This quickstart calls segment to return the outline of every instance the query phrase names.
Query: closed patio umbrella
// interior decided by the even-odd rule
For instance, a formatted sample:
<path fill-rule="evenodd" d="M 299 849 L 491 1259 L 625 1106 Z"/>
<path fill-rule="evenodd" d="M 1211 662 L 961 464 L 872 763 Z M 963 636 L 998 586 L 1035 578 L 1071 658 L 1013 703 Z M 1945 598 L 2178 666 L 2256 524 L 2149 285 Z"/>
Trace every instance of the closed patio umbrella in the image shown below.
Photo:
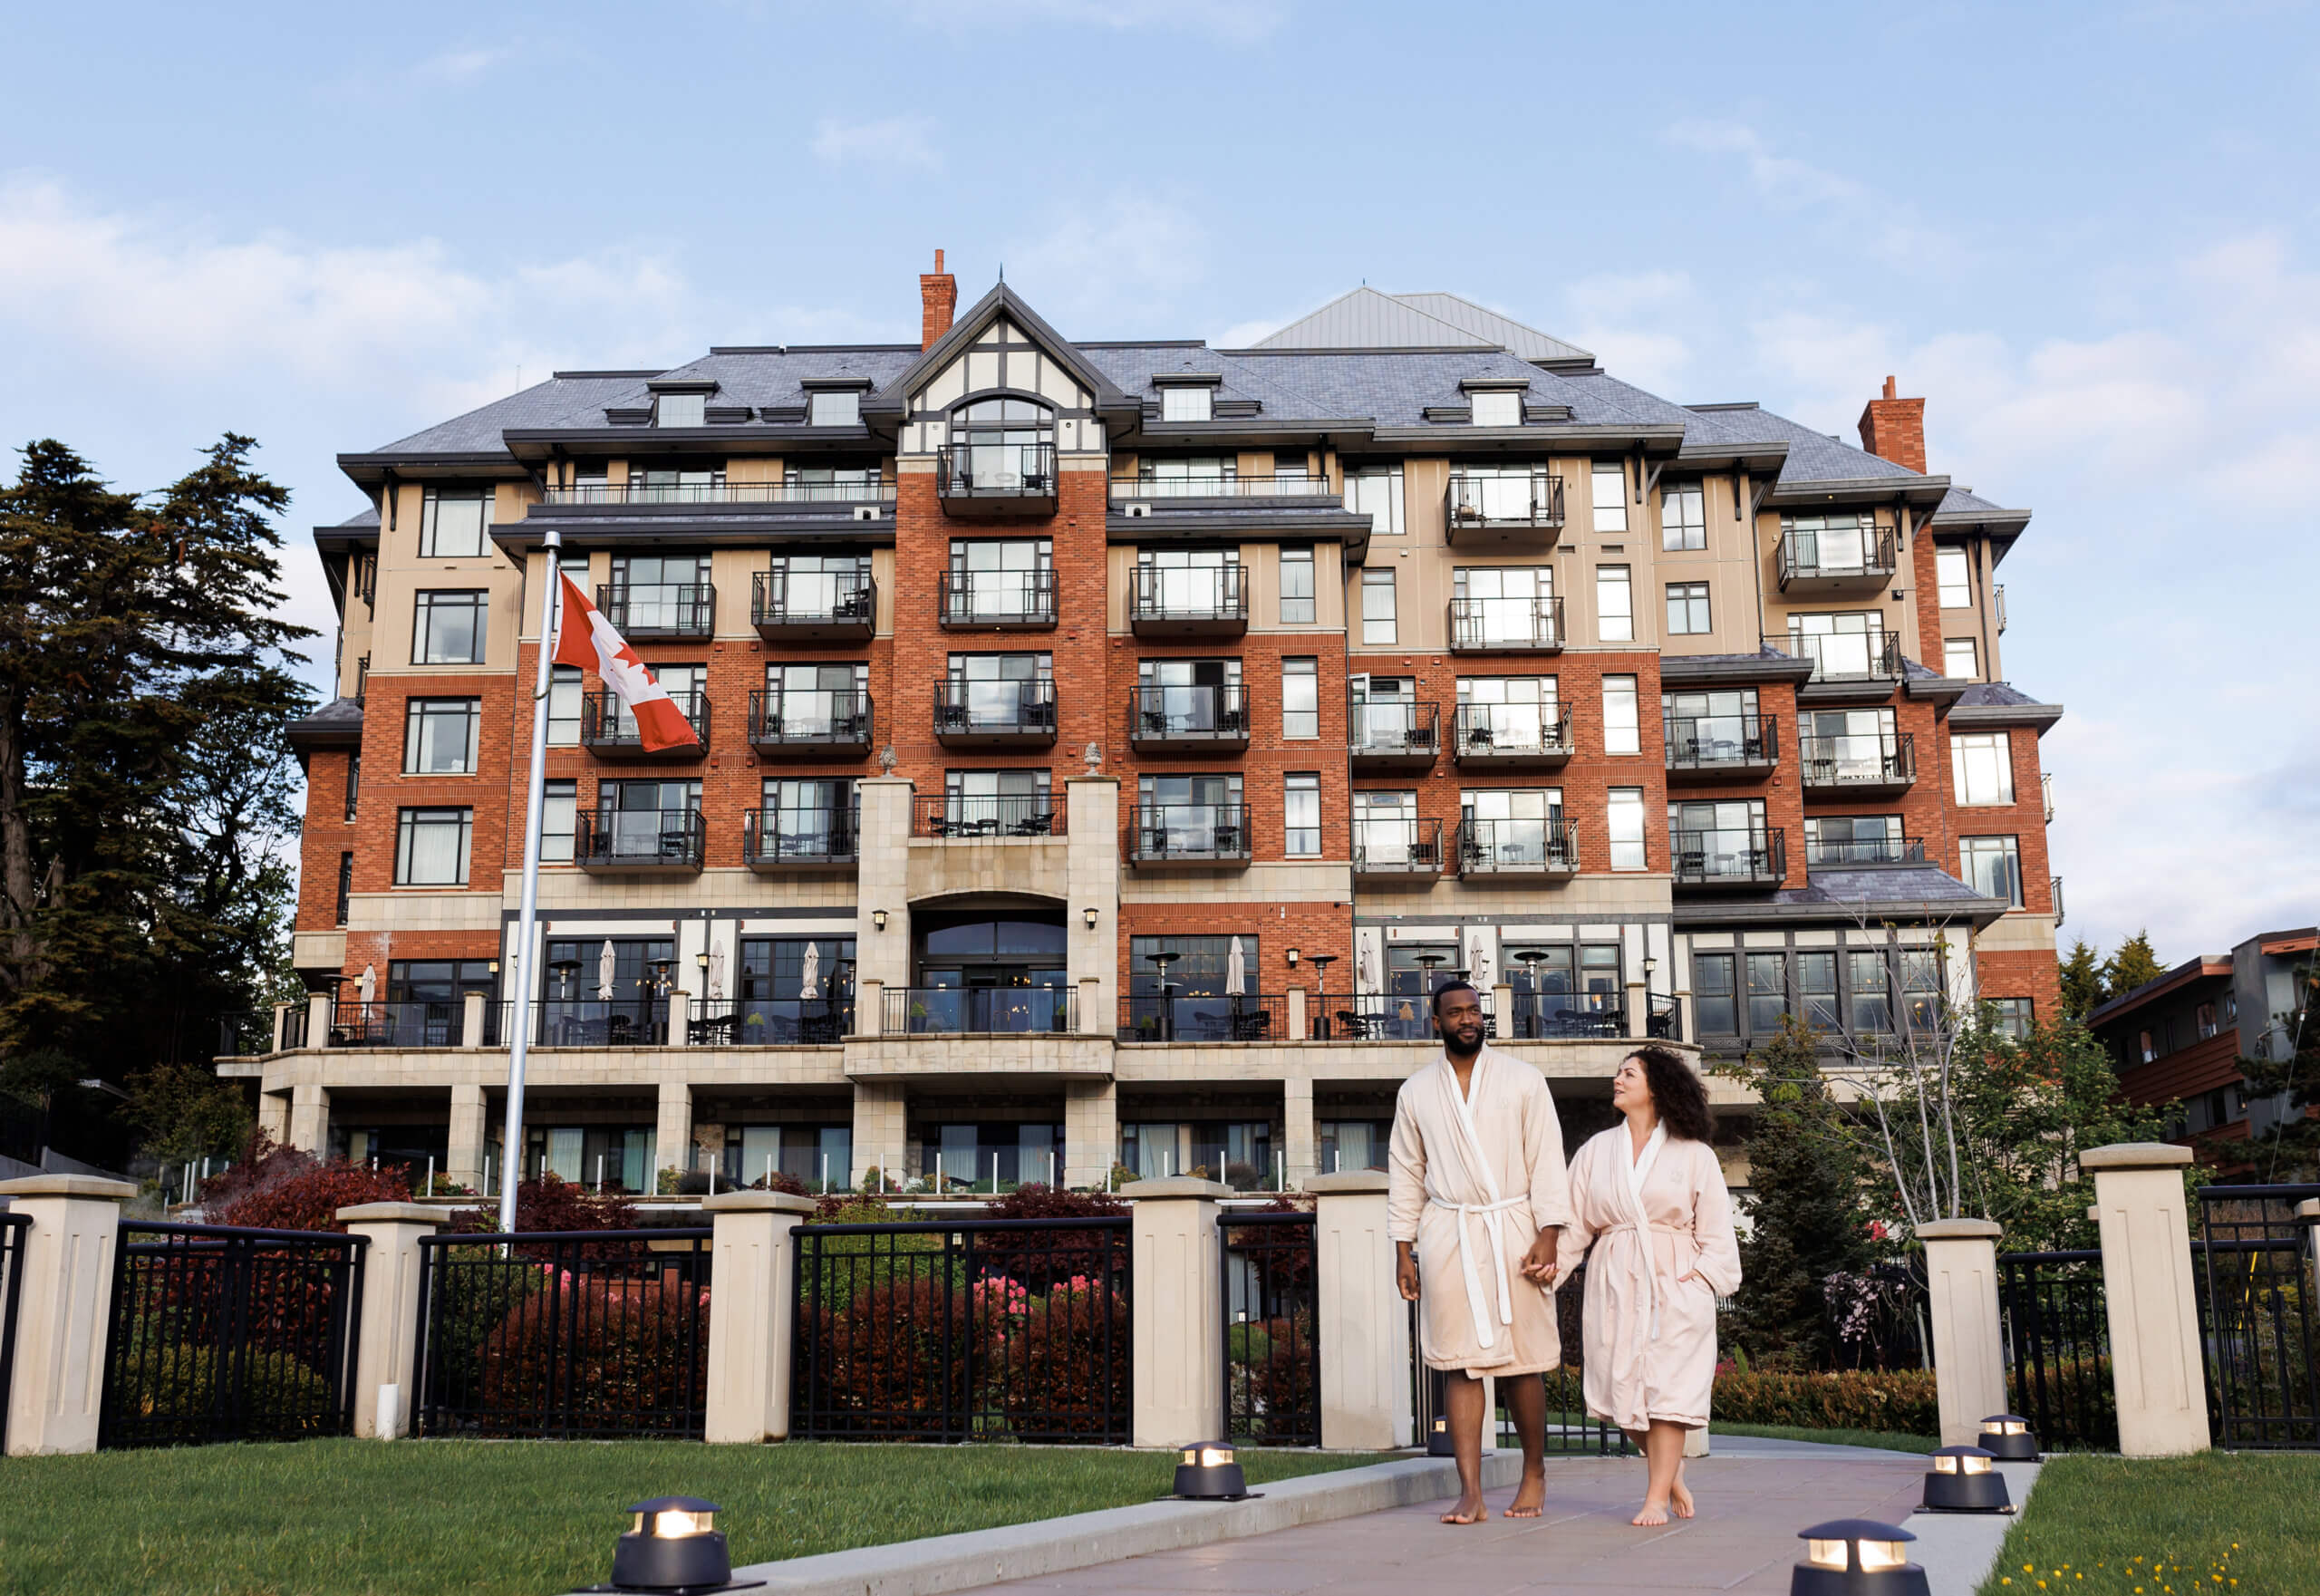
<path fill-rule="evenodd" d="M 1370 991 L 1382 991 L 1382 984 L 1379 979 L 1375 943 L 1366 935 L 1362 940 L 1358 971 L 1362 987 Z"/>
<path fill-rule="evenodd" d="M 803 955 L 800 970 L 799 997 L 803 1000 L 812 1000 L 819 997 L 820 962 L 817 942 L 809 941 Z"/>
<path fill-rule="evenodd" d="M 1245 961 L 1242 940 L 1236 935 L 1230 941 L 1225 981 L 1225 991 L 1228 996 L 1240 997 L 1246 993 L 1246 974 Z"/>
<path fill-rule="evenodd" d="M 602 944 L 598 967 L 598 1000 L 609 1002 L 614 996 L 616 963 L 614 943 L 608 938 Z"/>
<path fill-rule="evenodd" d="M 361 1003 L 367 1006 L 374 1001 L 376 983 L 375 967 L 367 962 L 358 980 L 358 999 Z"/>
<path fill-rule="evenodd" d="M 707 970 L 707 991 L 704 996 L 714 999 L 724 991 L 725 956 L 721 946 L 711 945 Z"/>

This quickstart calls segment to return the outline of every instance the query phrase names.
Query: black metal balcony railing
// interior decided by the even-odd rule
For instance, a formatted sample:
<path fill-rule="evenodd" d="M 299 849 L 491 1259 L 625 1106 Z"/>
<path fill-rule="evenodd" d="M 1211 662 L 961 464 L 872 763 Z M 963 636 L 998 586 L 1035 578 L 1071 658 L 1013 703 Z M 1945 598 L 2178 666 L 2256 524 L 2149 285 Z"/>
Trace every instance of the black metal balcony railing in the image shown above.
<path fill-rule="evenodd" d="M 694 998 L 690 1001 L 686 1030 L 686 1042 L 695 1046 L 751 1046 L 828 1045 L 840 1043 L 854 1029 L 855 1004 L 850 990 L 808 998 Z"/>
<path fill-rule="evenodd" d="M 744 863 L 752 868 L 801 867 L 852 864 L 858 860 L 859 815 L 852 808 L 768 808 L 744 813 Z"/>
<path fill-rule="evenodd" d="M 711 584 L 602 585 L 597 591 L 597 607 L 608 622 L 628 640 L 660 638 L 710 637 L 714 630 L 715 588 Z"/>
<path fill-rule="evenodd" d="M 916 836 L 948 839 L 1036 838 L 1066 835 L 1066 808 L 1061 793 L 1039 793 L 1027 795 L 969 795 L 922 796 L 914 800 L 914 831 Z"/>
<path fill-rule="evenodd" d="M 1872 837 L 1832 838 L 1807 842 L 1807 866 L 1833 866 L 1923 864 L 1926 857 L 1923 839 L 1917 837 Z"/>
<path fill-rule="evenodd" d="M 1844 733 L 1799 738 L 1799 761 L 1803 783 L 1807 788 L 1879 788 L 1907 785 L 1915 780 L 1912 733 Z"/>
<path fill-rule="evenodd" d="M 464 998 L 340 1002 L 334 1009 L 328 1045 L 334 1048 L 382 1047 L 459 1047 L 467 1045 Z M 501 1029 L 502 1004 L 487 1001 L 483 1005 L 483 1033 L 475 1045 L 496 1047 L 503 1043 Z"/>
<path fill-rule="evenodd" d="M 1875 584 L 1891 577 L 1897 570 L 1895 533 L 1889 529 L 1837 538 L 1820 532 L 1791 530 L 1784 534 L 1780 546 L 1779 583 L 1784 589 L 1793 582 L 1855 580 Z"/>
<path fill-rule="evenodd" d="M 367 696 L 367 679 L 370 670 L 372 655 L 366 652 L 357 659 L 354 682 L 353 701 L 358 706 L 363 705 Z"/>
<path fill-rule="evenodd" d="M 1129 573 L 1131 621 L 1246 621 L 1248 607 L 1246 568 L 1238 563 L 1200 566 L 1161 566 L 1138 565 Z"/>
<path fill-rule="evenodd" d="M 1463 704 L 1456 707 L 1454 717 L 1453 751 L 1455 758 L 1472 760 L 1567 759 L 1573 750 L 1569 712 L 1557 713 L 1553 706 Z"/>
<path fill-rule="evenodd" d="M 1132 863 L 1186 862 L 1246 863 L 1252 854 L 1248 808 L 1243 803 L 1138 805 L 1132 811 L 1127 852 Z"/>
<path fill-rule="evenodd" d="M 609 999 L 574 996 L 542 999 L 534 1005 L 534 1045 L 545 1047 L 593 1048 L 629 1046 L 664 1046 L 670 1044 L 670 999 L 657 993 Z M 575 977 L 575 985 L 584 985 L 588 977 Z"/>
<path fill-rule="evenodd" d="M 1058 730 L 1057 685 L 1049 679 L 1018 681 L 975 681 L 950 679 L 934 685 L 933 731 L 943 740 L 1026 739 L 1052 741 Z"/>
<path fill-rule="evenodd" d="M 584 813 L 575 817 L 575 859 L 582 867 L 700 869 L 705 856 L 706 829 L 702 814 L 692 809 L 636 810 Z"/>
<path fill-rule="evenodd" d="M 1470 476 L 1454 471 L 1450 477 L 1445 496 L 1445 523 L 1455 542 L 1459 528 L 1486 527 L 1527 527 L 1542 529 L 1560 528 L 1565 520 L 1562 478 L 1558 474 L 1538 469 L 1524 476 Z"/>
<path fill-rule="evenodd" d="M 1627 1034 L 1627 1011 L 1623 993 L 1613 991 L 1533 991 L 1519 986 L 1513 993 L 1513 1012 L 1509 1033 L 1511 1040 L 1545 1040 L 1623 1037 Z"/>
<path fill-rule="evenodd" d="M 1563 820 L 1500 820 L 1465 819 L 1458 826 L 1456 856 L 1460 875 L 1519 874 L 1540 875 L 1576 872 L 1578 860 L 1575 823 Z"/>
<path fill-rule="evenodd" d="M 597 754 L 647 759 L 685 759 L 701 758 L 707 751 L 711 721 L 710 701 L 705 692 L 695 691 L 672 692 L 668 697 L 693 729 L 697 744 L 652 751 L 643 749 L 640 727 L 612 690 L 607 689 L 582 697 L 581 745 Z"/>
<path fill-rule="evenodd" d="M 1459 598 L 1449 601 L 1450 648 L 1461 652 L 1558 652 L 1564 644 L 1564 602 L 1561 597 L 1537 598 Z"/>
<path fill-rule="evenodd" d="M 1879 632 L 1838 634 L 1792 634 L 1788 641 L 1796 656 L 1812 662 L 1813 682 L 1890 679 L 1900 679 L 1903 671 L 1900 634 Z"/>
<path fill-rule="evenodd" d="M 873 740 L 873 704 L 866 692 L 809 689 L 753 690 L 749 698 L 749 740 L 759 749 L 827 750 L 834 752 L 865 750 Z"/>
<path fill-rule="evenodd" d="M 1058 624 L 1057 575 L 1051 568 L 1034 570 L 972 571 L 948 570 L 939 574 L 938 614 L 941 624 L 948 627 L 985 628 L 1049 628 Z"/>
<path fill-rule="evenodd" d="M 1131 743 L 1160 745 L 1179 742 L 1200 745 L 1246 745 L 1250 732 L 1250 710 L 1246 686 L 1236 684 L 1143 686 L 1129 689 L 1128 728 Z"/>
<path fill-rule="evenodd" d="M 1445 866 L 1441 837 L 1442 823 L 1437 819 L 1372 817 L 1356 818 L 1352 824 L 1353 868 L 1356 875 L 1385 875 L 1431 876 L 1439 875 Z"/>
<path fill-rule="evenodd" d="M 1427 996 L 1412 991 L 1319 995 L 1308 999 L 1312 1040 L 1371 1040 L 1430 1042 L 1436 1036 Z M 1500 1033 L 1493 1010 L 1494 994 L 1484 991 L 1477 995 L 1484 1012 L 1484 1038 L 1495 1040 Z"/>
<path fill-rule="evenodd" d="M 542 502 L 551 505 L 714 504 L 785 503 L 893 503 L 897 496 L 894 479 L 884 478 L 826 481 L 651 483 L 583 483 L 546 488 Z"/>
<path fill-rule="evenodd" d="M 883 993 L 884 1032 L 888 1035 L 971 1034 L 1068 1034 L 1075 1030 L 1075 992 L 1068 987 L 1009 986 L 954 988 L 888 988 Z"/>
<path fill-rule="evenodd" d="M 1245 1042 L 1289 1040 L 1287 996 L 1275 994 L 1186 994 L 1133 993 L 1120 999 L 1119 1042 Z"/>
<path fill-rule="evenodd" d="M 2057 929 L 2064 923 L 2066 914 L 2064 892 L 2064 878 L 2057 875 L 2050 877 L 2050 895 Z"/>
<path fill-rule="evenodd" d="M 1722 769 L 1772 765 L 1777 759 L 1776 717 L 1751 713 L 1664 718 L 1666 768 L 1671 771 L 1711 771 Z"/>
<path fill-rule="evenodd" d="M 1056 456 L 1053 443 L 972 443 L 940 446 L 936 451 L 938 492 L 943 498 L 1053 498 L 1056 491 Z"/>
<path fill-rule="evenodd" d="M 876 595 L 875 580 L 865 573 L 792 572 L 781 566 L 752 574 L 752 625 L 760 629 L 846 628 L 854 634 L 867 635 L 875 627 Z"/>
<path fill-rule="evenodd" d="M 1194 476 L 1112 478 L 1108 485 L 1114 500 L 1161 500 L 1175 498 L 1337 498 L 1342 495 L 1326 479 L 1299 476 L 1245 477 L 1207 474 Z"/>
<path fill-rule="evenodd" d="M 1779 830 L 1737 829 L 1675 830 L 1671 837 L 1673 878 L 1678 883 L 1695 885 L 1777 885 L 1784 878 L 1784 832 Z"/>
<path fill-rule="evenodd" d="M 1430 763 L 1438 752 L 1440 742 L 1440 711 L 1438 704 L 1395 700 L 1373 700 L 1349 705 L 1350 757 L 1358 763 Z"/>

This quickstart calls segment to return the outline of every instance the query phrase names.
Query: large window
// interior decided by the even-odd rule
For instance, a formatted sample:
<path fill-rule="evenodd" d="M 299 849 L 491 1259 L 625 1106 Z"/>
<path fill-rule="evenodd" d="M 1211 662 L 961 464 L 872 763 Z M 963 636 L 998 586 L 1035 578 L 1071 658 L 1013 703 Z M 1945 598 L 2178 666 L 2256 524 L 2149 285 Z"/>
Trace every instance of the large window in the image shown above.
<path fill-rule="evenodd" d="M 2017 837 L 1971 837 L 1960 838 L 1961 875 L 1982 896 L 2004 900 L 2018 909 L 2024 904 Z"/>
<path fill-rule="evenodd" d="M 1489 646 L 1509 643 L 1520 647 L 1559 644 L 1553 606 L 1553 570 L 1545 565 L 1499 567 L 1455 567 L 1453 572 L 1453 646 Z"/>
<path fill-rule="evenodd" d="M 577 666 L 552 665 L 548 703 L 547 746 L 577 746 L 581 737 L 584 690 L 583 671 Z"/>
<path fill-rule="evenodd" d="M 350 754 L 348 760 L 344 798 L 344 820 L 351 823 L 357 818 L 361 782 L 361 754 L 357 751 Z"/>
<path fill-rule="evenodd" d="M 1051 539 L 953 539 L 951 545 L 951 617 L 954 620 L 1010 620 L 1053 614 L 1052 543 Z"/>
<path fill-rule="evenodd" d="M 1606 675 L 1602 680 L 1604 749 L 1607 755 L 1632 755 L 1639 752 L 1639 732 L 1637 677 L 1630 675 Z"/>
<path fill-rule="evenodd" d="M 1806 949 L 1695 953 L 1693 959 L 1693 988 L 1696 1015 L 1702 1036 L 1735 1036 L 1748 1043 L 1762 1043 L 1776 1034 L 1784 1015 L 1793 1014 L 1812 1030 L 1825 1033 L 1881 1034 L 1891 1030 L 1890 971 L 1887 949 L 1857 948 L 1843 951 Z M 1929 1019 L 1940 988 L 1938 953 L 1929 950 L 1902 950 L 1900 956 L 1905 991 L 1914 1011 Z"/>
<path fill-rule="evenodd" d="M 419 775 L 472 774 L 476 770 L 480 717 L 478 698 L 416 698 L 407 701 L 404 773 Z"/>
<path fill-rule="evenodd" d="M 420 557 L 469 557 L 487 553 L 487 529 L 492 496 L 489 488 L 449 489 L 428 488 L 423 500 L 420 552 Z"/>
<path fill-rule="evenodd" d="M 1829 866 L 1890 864 L 1907 862 L 1908 850 L 1902 831 L 1902 818 L 1900 815 L 1806 817 L 1803 823 L 1809 866 Z"/>
<path fill-rule="evenodd" d="M 599 783 L 594 856 L 614 859 L 656 859 L 691 846 L 696 836 L 702 786 L 699 780 L 629 779 Z"/>
<path fill-rule="evenodd" d="M 1791 613 L 1788 624 L 1792 653 L 1812 662 L 1815 679 L 1872 677 L 1887 671 L 1887 634 L 1881 611 Z"/>
<path fill-rule="evenodd" d="M 1284 547 L 1280 550 L 1281 623 L 1287 624 L 1313 624 L 1317 619 L 1314 550 L 1310 547 Z"/>
<path fill-rule="evenodd" d="M 1893 1030 L 1889 970 L 1885 953 L 1880 950 L 1852 950 L 1846 954 L 1851 1032 L 1858 1035 L 1882 1034 Z"/>
<path fill-rule="evenodd" d="M 1364 568 L 1360 585 L 1362 610 L 1362 641 L 1364 644 L 1393 644 L 1397 639 L 1395 575 L 1391 569 Z"/>
<path fill-rule="evenodd" d="M 1648 868 L 1645 832 L 1644 789 L 1638 788 L 1612 788 L 1607 792 L 1607 834 L 1610 841 L 1610 868 L 1620 871 L 1639 871 Z"/>
<path fill-rule="evenodd" d="M 1478 427 L 1515 427 L 1522 424 L 1523 397 L 1519 392 L 1493 390 L 1474 392 L 1469 395 L 1472 424 Z"/>
<path fill-rule="evenodd" d="M 1832 1032 L 1839 1030 L 1842 1012 L 1839 982 L 1839 957 L 1834 952 L 1818 953 L 1810 952 L 1798 954 L 1799 991 L 1803 1020 L 1813 1030 Z M 1878 965 L 1878 976 L 1881 981 L 1882 965 Z"/>
<path fill-rule="evenodd" d="M 1667 631 L 1672 635 L 1704 634 L 1711 631 L 1709 595 L 1709 584 L 1702 582 L 1666 585 Z"/>
<path fill-rule="evenodd" d="M 1788 1004 L 1787 981 L 1787 956 L 1784 952 L 1749 953 L 1745 957 L 1749 1034 L 1766 1038 L 1776 1033 Z"/>
<path fill-rule="evenodd" d="M 2034 1023 L 2034 1001 L 2026 997 L 2007 997 L 1984 1000 L 1989 1012 L 1990 1022 L 1996 1033 L 2018 1041 L 2028 1040 Z"/>
<path fill-rule="evenodd" d="M 1596 573 L 1599 637 L 1603 642 L 1625 642 L 1633 640 L 1632 596 L 1629 567 L 1624 565 L 1598 566 Z"/>
<path fill-rule="evenodd" d="M 951 424 L 952 475 L 977 488 L 1015 488 L 1035 485 L 1049 469 L 1045 454 L 1054 437 L 1053 412 L 1048 406 L 1028 398 L 995 397 L 972 401 L 953 410 Z"/>
<path fill-rule="evenodd" d="M 1561 723 L 1557 677 L 1460 677 L 1455 684 L 1462 714 L 1462 734 L 1468 746 L 1530 750 L 1561 746 Z"/>
<path fill-rule="evenodd" d="M 2002 806 L 2013 804 L 2015 798 L 2009 732 L 1999 731 L 1981 733 L 1954 733 L 1950 737 L 1956 801 L 1962 806 Z"/>
<path fill-rule="evenodd" d="M 544 781 L 541 859 L 545 863 L 570 863 L 574 860 L 576 827 L 576 782 L 570 779 L 552 779 Z"/>
<path fill-rule="evenodd" d="M 1285 854 L 1293 857 L 1318 857 L 1321 852 L 1320 781 L 1319 773 L 1290 773 L 1284 777 Z"/>
<path fill-rule="evenodd" d="M 1970 560 L 1966 549 L 1954 547 L 1937 548 L 1937 568 L 1939 605 L 1943 609 L 1969 608 L 1973 605 Z"/>
<path fill-rule="evenodd" d="M 1665 551 L 1703 550 L 1706 547 L 1705 497 L 1701 481 L 1669 483 L 1662 488 L 1661 499 L 1663 546 Z"/>
<path fill-rule="evenodd" d="M 395 882 L 399 885 L 467 885 L 473 810 L 467 808 L 404 808 L 399 812 Z"/>
<path fill-rule="evenodd" d="M 1288 740 L 1310 740 L 1319 738 L 1319 702 L 1318 660 L 1311 657 L 1287 657 L 1282 661 L 1282 736 Z"/>
<path fill-rule="evenodd" d="M 1043 653 L 952 654 L 948 657 L 948 695 L 943 705 L 944 727 L 956 730 L 1005 731 L 1020 728 L 1053 727 L 1052 655 Z M 1190 701 L 1211 702 L 1188 694 Z"/>
<path fill-rule="evenodd" d="M 856 941 L 850 936 L 792 936 L 770 938 L 743 937 L 739 941 L 739 967 L 730 991 L 735 1005 L 734 1040 L 745 1046 L 798 1041 L 834 1042 L 844 1033 L 855 989 Z"/>
<path fill-rule="evenodd" d="M 470 664 L 483 663 L 486 640 L 488 594 L 483 590 L 421 591 L 416 595 L 413 663 L 420 664 Z"/>
<path fill-rule="evenodd" d="M 1764 799 L 1700 800 L 1668 804 L 1668 817 L 1677 871 L 1687 876 L 1744 879 L 1768 874 L 1772 869 L 1771 841 Z"/>
<path fill-rule="evenodd" d="M 1598 536 L 1619 534 L 1627 531 L 1627 477 L 1624 463 L 1618 461 L 1598 461 L 1592 465 L 1591 479 L 1594 528 Z"/>
<path fill-rule="evenodd" d="M 1400 536 L 1405 530 L 1404 504 L 1404 480 L 1401 467 L 1393 466 L 1349 471 L 1345 474 L 1345 507 L 1350 513 L 1369 515 L 1372 519 L 1372 534 L 1378 536 Z"/>
<path fill-rule="evenodd" d="M 1204 422 L 1213 419 L 1213 390 L 1205 385 L 1171 384 L 1161 389 L 1162 420 L 1166 422 Z"/>

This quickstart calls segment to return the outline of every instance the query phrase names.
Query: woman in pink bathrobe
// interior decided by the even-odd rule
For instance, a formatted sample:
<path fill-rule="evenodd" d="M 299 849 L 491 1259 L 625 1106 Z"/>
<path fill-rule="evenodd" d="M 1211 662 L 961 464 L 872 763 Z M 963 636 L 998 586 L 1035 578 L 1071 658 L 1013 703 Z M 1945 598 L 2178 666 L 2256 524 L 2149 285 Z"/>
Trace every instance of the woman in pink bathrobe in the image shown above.
<path fill-rule="evenodd" d="M 1624 1060 L 1613 1080 L 1613 1104 L 1625 1121 L 1586 1142 L 1569 1171 L 1572 1222 L 1562 1243 L 1565 1269 L 1587 1262 L 1582 1322 L 1584 1397 L 1588 1411 L 1619 1426 L 1644 1454 L 1648 1466 L 1647 1497 L 1633 1523 L 1655 1526 L 1693 1514 L 1695 1504 L 1681 1478 L 1685 1431 L 1706 1426 L 1716 1353 L 1716 1301 L 1738 1289 L 1740 1268 L 1729 1194 L 1710 1142 L 1711 1120 L 1703 1083 L 1683 1058 L 1664 1047 L 1644 1046 Z"/>

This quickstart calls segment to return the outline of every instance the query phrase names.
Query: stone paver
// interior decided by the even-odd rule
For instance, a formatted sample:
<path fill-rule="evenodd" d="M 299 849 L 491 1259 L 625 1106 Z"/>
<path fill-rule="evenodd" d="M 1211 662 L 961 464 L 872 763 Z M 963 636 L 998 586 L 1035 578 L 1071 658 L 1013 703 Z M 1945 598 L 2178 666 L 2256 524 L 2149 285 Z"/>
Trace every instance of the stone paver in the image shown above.
<path fill-rule="evenodd" d="M 1638 1459 L 1551 1459 L 1546 1516 L 1539 1520 L 1505 1520 L 1512 1487 L 1485 1493 L 1494 1516 L 1484 1525 L 1458 1528 L 1438 1524 L 1439 1502 L 985 1588 L 991 1596 L 1185 1596 L 1193 1591 L 1240 1596 L 1484 1596 L 1609 1591 L 1784 1592 L 1803 1547 L 1795 1533 L 1810 1523 L 1838 1517 L 1905 1518 L 1919 1500 L 1924 1460 L 1904 1455 L 1832 1447 L 1693 1460 L 1686 1474 L 1701 1506 L 1694 1521 L 1640 1530 L 1626 1523 L 1639 1503 L 1645 1475 Z"/>

